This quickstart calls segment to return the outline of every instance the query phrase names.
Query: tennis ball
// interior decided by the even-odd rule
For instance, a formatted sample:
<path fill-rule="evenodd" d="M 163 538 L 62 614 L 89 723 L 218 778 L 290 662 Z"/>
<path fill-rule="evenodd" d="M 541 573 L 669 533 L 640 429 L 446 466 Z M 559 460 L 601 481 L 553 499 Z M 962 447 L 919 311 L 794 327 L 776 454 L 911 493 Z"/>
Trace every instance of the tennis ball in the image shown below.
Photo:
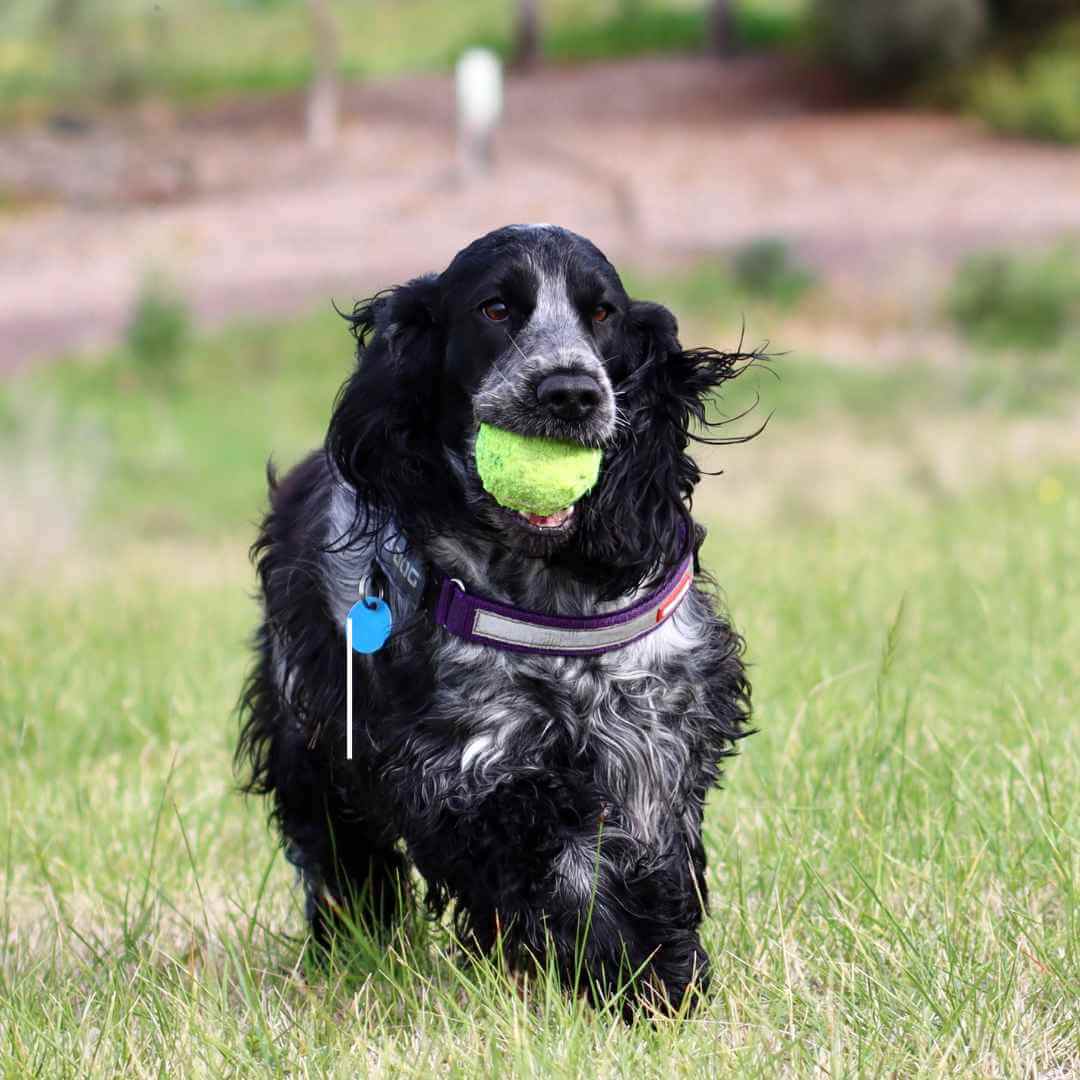
<path fill-rule="evenodd" d="M 540 437 L 529 437 L 481 423 L 475 445 L 476 466 L 484 488 L 502 506 L 522 512 L 546 516 L 568 507 L 593 487 L 598 477 L 602 452 L 569 442 Z"/>

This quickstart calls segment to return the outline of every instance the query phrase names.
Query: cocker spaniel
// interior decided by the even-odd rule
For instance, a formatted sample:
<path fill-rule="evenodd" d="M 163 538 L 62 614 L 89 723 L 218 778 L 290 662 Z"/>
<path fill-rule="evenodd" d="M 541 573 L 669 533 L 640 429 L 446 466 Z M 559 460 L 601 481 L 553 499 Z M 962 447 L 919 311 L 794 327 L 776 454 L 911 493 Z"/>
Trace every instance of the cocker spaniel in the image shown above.
<path fill-rule="evenodd" d="M 245 691 L 239 757 L 248 790 L 269 795 L 285 851 L 302 878 L 313 940 L 327 945 L 346 911 L 377 933 L 392 928 L 413 895 L 410 866 L 420 873 L 428 907 L 437 914 L 452 903 L 459 936 L 471 950 L 499 949 L 512 965 L 547 964 L 596 1002 L 616 1000 L 628 1016 L 644 1003 L 670 1011 L 706 989 L 709 964 L 698 935 L 708 895 L 702 825 L 704 803 L 736 741 L 748 733 L 750 689 L 741 659 L 742 642 L 721 613 L 697 562 L 704 531 L 690 516 L 691 497 L 701 473 L 687 452 L 690 440 L 736 441 L 705 436 L 707 398 L 757 355 L 680 347 L 675 319 L 664 306 L 630 299 L 611 263 L 589 240 L 559 227 L 532 225 L 501 228 L 465 247 L 441 274 L 423 276 L 357 305 L 349 318 L 357 343 L 357 364 L 338 395 L 324 446 L 278 481 L 270 468 L 270 509 L 254 547 L 264 604 L 255 663 Z M 602 449 L 600 479 L 576 504 L 542 516 L 499 506 L 479 480 L 473 449 L 480 423 Z M 360 598 L 386 612 L 390 636 L 372 652 L 346 651 L 346 622 Z"/>

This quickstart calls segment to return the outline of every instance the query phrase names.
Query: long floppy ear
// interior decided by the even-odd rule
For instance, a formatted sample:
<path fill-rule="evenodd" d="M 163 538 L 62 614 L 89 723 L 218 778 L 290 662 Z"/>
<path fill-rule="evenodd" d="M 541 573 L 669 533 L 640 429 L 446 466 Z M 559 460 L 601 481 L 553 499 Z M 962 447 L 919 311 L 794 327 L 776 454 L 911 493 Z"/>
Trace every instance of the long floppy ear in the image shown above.
<path fill-rule="evenodd" d="M 702 474 L 687 450 L 691 439 L 713 445 L 745 441 L 753 435 L 724 438 L 708 436 L 707 404 L 715 390 L 765 354 L 758 352 L 722 352 L 709 348 L 681 349 L 675 316 L 660 304 L 635 300 L 627 312 L 620 364 L 613 371 L 620 424 L 613 444 L 605 451 L 600 483 L 589 498 L 584 536 L 589 557 L 613 569 L 610 591 L 624 591 L 658 572 L 670 569 L 680 554 L 679 536 L 694 535 L 690 510 L 693 491 Z"/>
<path fill-rule="evenodd" d="M 352 530 L 374 531 L 390 513 L 410 536 L 418 535 L 446 515 L 442 502 L 451 499 L 438 441 L 438 422 L 444 340 L 437 318 L 437 276 L 428 274 L 357 304 L 348 319 L 357 342 L 357 366 L 338 393 L 326 439 L 326 451 L 339 473 L 358 493 L 358 516 Z"/>

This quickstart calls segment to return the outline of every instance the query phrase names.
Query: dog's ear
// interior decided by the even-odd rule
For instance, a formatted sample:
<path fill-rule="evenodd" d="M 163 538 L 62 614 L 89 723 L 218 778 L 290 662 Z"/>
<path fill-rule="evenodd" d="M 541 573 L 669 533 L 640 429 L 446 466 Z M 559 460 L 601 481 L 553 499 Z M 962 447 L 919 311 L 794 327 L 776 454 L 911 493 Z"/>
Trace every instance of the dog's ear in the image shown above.
<path fill-rule="evenodd" d="M 644 580 L 658 568 L 667 569 L 679 557 L 679 536 L 694 534 L 690 511 L 693 490 L 700 478 L 699 468 L 687 452 L 690 439 L 714 444 L 743 441 L 750 436 L 715 438 L 708 436 L 707 402 L 718 387 L 733 378 L 763 354 L 699 349 L 684 350 L 679 343 L 676 319 L 668 309 L 656 303 L 634 301 L 627 310 L 614 385 L 621 421 L 614 442 L 605 451 L 601 480 L 588 502 L 585 539 L 591 558 L 622 570 L 620 586 Z"/>
<path fill-rule="evenodd" d="M 368 510 L 367 529 L 379 527 L 389 512 L 410 535 L 419 533 L 441 513 L 440 500 L 447 497 L 446 472 L 438 442 L 438 418 L 445 340 L 437 315 L 438 278 L 429 274 L 362 302 L 347 317 L 357 341 L 357 365 L 337 396 L 326 440 L 326 451 L 341 477 L 357 491 L 360 515 Z M 354 526 L 365 527 L 359 517 Z"/>

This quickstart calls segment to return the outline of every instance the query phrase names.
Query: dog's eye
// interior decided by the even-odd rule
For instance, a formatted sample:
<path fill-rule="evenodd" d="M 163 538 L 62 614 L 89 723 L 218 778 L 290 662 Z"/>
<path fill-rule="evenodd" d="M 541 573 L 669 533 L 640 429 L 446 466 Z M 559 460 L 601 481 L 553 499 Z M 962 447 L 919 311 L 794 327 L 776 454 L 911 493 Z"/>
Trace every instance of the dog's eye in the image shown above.
<path fill-rule="evenodd" d="M 606 305 L 602 304 L 599 305 L 593 310 L 592 317 L 593 322 L 598 323 L 604 322 L 608 317 L 612 309 Z"/>
<path fill-rule="evenodd" d="M 494 299 L 485 302 L 481 307 L 482 314 L 489 320 L 495 322 L 500 322 L 504 321 L 508 318 L 509 312 L 508 306 L 502 300 Z"/>

